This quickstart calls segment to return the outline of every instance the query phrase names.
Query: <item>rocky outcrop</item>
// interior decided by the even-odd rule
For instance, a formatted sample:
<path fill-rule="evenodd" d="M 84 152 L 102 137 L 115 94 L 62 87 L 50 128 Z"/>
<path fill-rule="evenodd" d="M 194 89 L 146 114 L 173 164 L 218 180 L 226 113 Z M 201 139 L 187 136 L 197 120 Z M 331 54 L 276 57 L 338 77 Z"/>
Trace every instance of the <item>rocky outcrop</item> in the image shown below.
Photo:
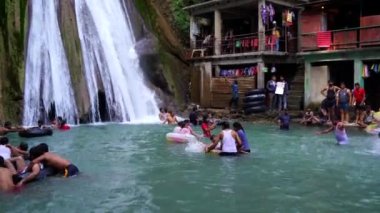
<path fill-rule="evenodd" d="M 190 79 L 190 65 L 184 61 L 183 47 L 178 38 L 170 23 L 168 16 L 164 16 L 164 11 L 162 11 L 163 5 L 167 5 L 169 1 L 141 0 L 134 0 L 135 5 L 144 22 L 143 29 L 137 32 L 137 38 L 151 44 L 150 49 L 154 49 L 154 53 L 145 54 L 140 49 L 141 55 L 142 66 L 145 71 L 145 75 L 149 81 L 153 83 L 157 87 L 161 89 L 160 98 L 163 100 L 162 105 L 169 105 L 184 108 L 187 101 L 188 87 Z M 149 44 L 145 46 L 149 48 Z M 134 23 L 138 23 L 136 20 Z"/>
<path fill-rule="evenodd" d="M 21 0 L 17 1 L 11 0 L 2 0 L 0 3 L 0 121 L 10 120 L 16 122 L 21 119 L 22 111 L 23 85 L 24 83 L 24 49 L 26 42 L 28 9 L 27 6 L 27 0 Z"/>

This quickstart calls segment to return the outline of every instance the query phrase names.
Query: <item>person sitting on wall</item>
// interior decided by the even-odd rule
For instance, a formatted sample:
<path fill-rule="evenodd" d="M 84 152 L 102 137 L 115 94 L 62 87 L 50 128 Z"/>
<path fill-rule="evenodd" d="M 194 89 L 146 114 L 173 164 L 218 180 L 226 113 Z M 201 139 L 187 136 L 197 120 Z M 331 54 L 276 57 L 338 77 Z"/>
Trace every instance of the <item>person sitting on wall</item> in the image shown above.
<path fill-rule="evenodd" d="M 306 125 L 314 125 L 320 123 L 320 121 L 317 116 L 315 116 L 313 112 L 309 107 L 305 112 L 303 117 L 300 123 Z"/>

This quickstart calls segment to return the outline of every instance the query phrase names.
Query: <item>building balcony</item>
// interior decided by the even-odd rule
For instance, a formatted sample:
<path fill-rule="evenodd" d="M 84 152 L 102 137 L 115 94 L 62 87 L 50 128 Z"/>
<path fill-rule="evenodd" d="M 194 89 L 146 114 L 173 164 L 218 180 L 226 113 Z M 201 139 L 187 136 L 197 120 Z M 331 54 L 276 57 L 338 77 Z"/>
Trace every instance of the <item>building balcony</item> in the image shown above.
<path fill-rule="evenodd" d="M 235 57 L 251 55 L 267 54 L 272 55 L 284 55 L 290 53 L 297 53 L 297 38 L 293 37 L 282 37 L 279 39 L 271 35 L 265 35 L 265 41 L 261 42 L 264 47 L 260 48 L 260 43 L 258 33 L 251 33 L 253 34 L 236 35 L 229 38 L 225 38 L 221 40 L 216 40 L 211 37 L 200 40 L 196 40 L 194 45 L 192 45 L 194 48 L 188 50 L 187 57 L 190 60 L 198 60 L 210 58 L 214 58 Z"/>
<path fill-rule="evenodd" d="M 301 35 L 301 52 L 324 51 L 328 51 L 349 50 L 369 48 L 380 47 L 380 25 L 375 26 L 370 26 L 354 28 L 343 29 L 339 30 L 323 31 L 310 33 L 305 33 Z"/>

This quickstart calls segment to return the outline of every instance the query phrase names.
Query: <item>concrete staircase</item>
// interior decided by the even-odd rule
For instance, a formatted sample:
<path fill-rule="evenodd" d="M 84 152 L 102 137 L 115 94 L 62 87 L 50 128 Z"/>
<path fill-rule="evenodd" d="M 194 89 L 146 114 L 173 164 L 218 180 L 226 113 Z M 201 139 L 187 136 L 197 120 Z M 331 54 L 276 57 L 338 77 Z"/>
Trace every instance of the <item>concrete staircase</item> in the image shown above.
<path fill-rule="evenodd" d="M 305 71 L 304 64 L 302 63 L 298 65 L 296 74 L 292 80 L 289 80 L 290 89 L 288 99 L 288 110 L 303 110 L 304 96 L 304 91 Z"/>

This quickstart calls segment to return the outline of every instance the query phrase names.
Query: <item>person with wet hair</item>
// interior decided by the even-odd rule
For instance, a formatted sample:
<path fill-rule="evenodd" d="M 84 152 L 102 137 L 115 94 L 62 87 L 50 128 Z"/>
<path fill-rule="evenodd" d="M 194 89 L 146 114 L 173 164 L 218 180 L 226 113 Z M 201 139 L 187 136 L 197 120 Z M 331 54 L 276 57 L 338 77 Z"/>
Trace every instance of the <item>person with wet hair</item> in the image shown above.
<path fill-rule="evenodd" d="M 240 152 L 245 153 L 249 153 L 251 152 L 247 137 L 244 129 L 240 122 L 234 122 L 233 124 L 233 128 L 234 130 L 238 135 L 242 143 L 242 145 L 240 149 Z"/>
<path fill-rule="evenodd" d="M 239 137 L 235 130 L 230 129 L 230 125 L 229 122 L 225 121 L 221 123 L 222 131 L 215 137 L 217 137 L 213 145 L 208 147 L 208 151 L 214 149 L 219 141 L 221 142 L 221 152 L 218 154 L 221 156 L 234 156 L 238 155 L 238 151 L 242 145 L 241 139 Z"/>

